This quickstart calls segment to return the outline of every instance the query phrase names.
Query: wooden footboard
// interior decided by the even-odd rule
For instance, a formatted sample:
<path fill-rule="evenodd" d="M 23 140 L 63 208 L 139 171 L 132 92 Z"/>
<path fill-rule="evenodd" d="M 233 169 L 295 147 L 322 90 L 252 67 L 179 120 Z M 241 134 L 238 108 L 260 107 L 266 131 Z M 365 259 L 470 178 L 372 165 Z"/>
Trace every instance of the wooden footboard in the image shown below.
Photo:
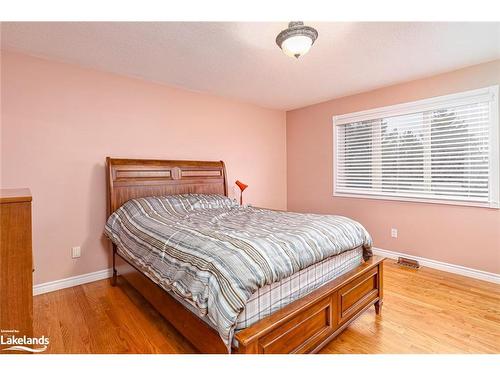
<path fill-rule="evenodd" d="M 247 354 L 315 353 L 345 329 L 352 321 L 373 304 L 375 304 L 376 313 L 380 315 L 383 295 L 382 283 L 383 275 L 383 257 L 374 257 L 350 272 L 337 278 L 315 291 L 244 330 L 237 333 L 235 337 L 238 342 L 238 353 Z"/>

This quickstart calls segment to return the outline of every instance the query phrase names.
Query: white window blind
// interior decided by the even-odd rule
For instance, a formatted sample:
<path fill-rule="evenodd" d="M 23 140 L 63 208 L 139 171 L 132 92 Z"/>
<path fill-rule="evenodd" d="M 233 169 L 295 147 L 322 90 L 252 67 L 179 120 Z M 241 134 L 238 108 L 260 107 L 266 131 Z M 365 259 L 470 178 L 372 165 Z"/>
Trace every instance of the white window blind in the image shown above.
<path fill-rule="evenodd" d="M 498 86 L 461 93 L 334 117 L 334 195 L 345 196 L 356 196 L 389 199 L 428 201 L 441 203 L 464 204 L 493 207 L 499 207 L 499 185 Z"/>

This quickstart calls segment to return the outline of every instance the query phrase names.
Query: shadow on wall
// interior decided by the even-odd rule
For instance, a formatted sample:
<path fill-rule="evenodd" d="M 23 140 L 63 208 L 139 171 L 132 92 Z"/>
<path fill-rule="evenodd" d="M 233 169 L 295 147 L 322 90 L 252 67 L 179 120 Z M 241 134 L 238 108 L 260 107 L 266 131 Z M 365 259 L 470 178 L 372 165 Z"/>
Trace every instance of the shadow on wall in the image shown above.
<path fill-rule="evenodd" d="M 107 217 L 107 194 L 106 179 L 105 162 L 96 164 L 92 167 L 91 172 L 88 195 L 89 197 L 86 215 L 88 219 L 87 228 L 87 236 L 82 243 L 82 257 L 90 257 L 94 256 L 98 259 L 107 258 L 107 268 L 112 268 L 112 253 L 111 246 L 109 241 L 103 232 Z M 86 264 L 92 259 L 85 259 Z M 104 162 L 105 157 L 101 158 Z M 93 268 L 97 271 L 100 269 Z"/>

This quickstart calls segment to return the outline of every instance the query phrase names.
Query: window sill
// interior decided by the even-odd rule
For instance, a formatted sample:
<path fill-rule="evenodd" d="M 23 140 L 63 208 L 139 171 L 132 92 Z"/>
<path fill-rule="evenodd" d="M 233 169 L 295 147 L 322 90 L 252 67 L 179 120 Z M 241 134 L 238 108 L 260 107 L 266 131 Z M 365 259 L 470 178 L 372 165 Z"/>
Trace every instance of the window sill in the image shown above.
<path fill-rule="evenodd" d="M 481 208 L 498 209 L 500 208 L 498 202 L 494 203 L 473 202 L 469 201 L 449 200 L 442 199 L 422 198 L 402 196 L 366 194 L 348 193 L 344 193 L 334 192 L 332 197 L 351 198 L 356 198 L 376 200 L 398 201 L 418 203 L 440 204 L 445 205 L 465 206 Z"/>

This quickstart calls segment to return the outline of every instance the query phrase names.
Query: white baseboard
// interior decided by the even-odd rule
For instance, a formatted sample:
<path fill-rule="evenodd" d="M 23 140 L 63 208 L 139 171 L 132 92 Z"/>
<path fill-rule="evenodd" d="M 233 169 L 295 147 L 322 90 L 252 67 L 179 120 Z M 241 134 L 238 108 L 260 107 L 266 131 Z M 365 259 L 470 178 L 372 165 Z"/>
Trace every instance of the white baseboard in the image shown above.
<path fill-rule="evenodd" d="M 415 256 L 408 254 L 391 251 L 373 247 L 375 248 L 372 248 L 373 254 L 386 257 L 392 259 L 396 259 L 399 257 L 404 257 L 414 259 L 418 261 L 423 266 L 444 271 L 469 277 L 498 284 L 500 284 L 500 274 L 493 273 L 452 264 L 421 257 Z"/>
<path fill-rule="evenodd" d="M 94 272 L 80 275 L 63 279 L 53 281 L 40 284 L 34 285 L 33 290 L 33 295 L 37 295 L 54 291 L 75 286 L 108 278 L 112 277 L 112 268 Z"/>

